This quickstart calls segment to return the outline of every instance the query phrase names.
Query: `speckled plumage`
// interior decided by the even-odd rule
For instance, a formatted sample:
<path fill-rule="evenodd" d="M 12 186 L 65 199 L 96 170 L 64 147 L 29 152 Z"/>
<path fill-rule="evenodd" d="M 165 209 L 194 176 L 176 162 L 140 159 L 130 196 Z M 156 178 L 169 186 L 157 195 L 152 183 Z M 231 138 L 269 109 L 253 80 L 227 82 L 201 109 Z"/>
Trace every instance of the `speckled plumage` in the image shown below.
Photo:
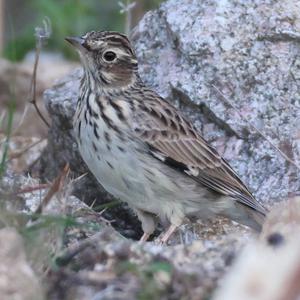
<path fill-rule="evenodd" d="M 201 136 L 190 123 L 182 116 L 178 110 L 145 85 L 141 80 L 138 73 L 136 56 L 127 37 L 115 32 L 91 32 L 80 38 L 66 39 L 76 47 L 80 55 L 85 71 L 81 82 L 80 95 L 74 121 L 74 128 L 80 152 L 90 170 L 107 191 L 119 199 L 128 203 L 137 213 L 145 233 L 144 240 L 155 230 L 156 216 L 172 225 L 161 240 L 166 241 L 170 235 L 183 221 L 185 217 L 207 218 L 218 214 L 223 215 L 259 231 L 264 218 L 265 209 L 259 204 L 229 165 Z"/>

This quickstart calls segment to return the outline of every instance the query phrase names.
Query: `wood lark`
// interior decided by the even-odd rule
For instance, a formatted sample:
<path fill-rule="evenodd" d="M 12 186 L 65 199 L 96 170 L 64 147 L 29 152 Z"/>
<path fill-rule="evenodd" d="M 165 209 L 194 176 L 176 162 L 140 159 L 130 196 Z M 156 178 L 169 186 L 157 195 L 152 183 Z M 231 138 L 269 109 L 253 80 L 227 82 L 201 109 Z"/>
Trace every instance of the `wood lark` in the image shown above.
<path fill-rule="evenodd" d="M 266 211 L 255 199 L 247 188 L 226 161 L 206 142 L 189 121 L 185 119 L 177 109 L 144 84 L 139 75 L 136 55 L 127 37 L 117 32 L 98 32 L 92 31 L 81 37 L 69 37 L 65 39 L 74 46 L 79 53 L 84 69 L 84 74 L 81 80 L 80 91 L 74 122 L 74 128 L 80 152 L 89 169 L 104 188 L 117 198 L 128 203 L 138 216 L 144 233 L 141 240 L 146 241 L 155 229 L 157 218 L 168 224 L 169 228 L 161 236 L 160 241 L 165 244 L 171 235 L 186 218 L 210 218 L 216 215 L 221 215 L 260 231 Z"/>

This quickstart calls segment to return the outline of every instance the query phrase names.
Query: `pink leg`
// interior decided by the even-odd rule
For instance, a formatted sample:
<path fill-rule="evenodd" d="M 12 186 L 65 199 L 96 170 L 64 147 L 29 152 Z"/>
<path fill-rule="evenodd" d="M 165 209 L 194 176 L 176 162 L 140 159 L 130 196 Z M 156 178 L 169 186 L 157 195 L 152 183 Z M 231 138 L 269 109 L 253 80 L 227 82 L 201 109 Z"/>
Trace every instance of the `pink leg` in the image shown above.
<path fill-rule="evenodd" d="M 170 237 L 176 230 L 179 227 L 173 224 L 170 225 L 170 226 L 164 234 L 160 237 L 159 236 L 158 243 L 158 244 L 162 244 L 160 245 L 166 244 Z"/>
<path fill-rule="evenodd" d="M 150 235 L 151 234 L 145 233 L 144 233 L 140 239 L 139 242 L 145 242 L 149 239 Z"/>

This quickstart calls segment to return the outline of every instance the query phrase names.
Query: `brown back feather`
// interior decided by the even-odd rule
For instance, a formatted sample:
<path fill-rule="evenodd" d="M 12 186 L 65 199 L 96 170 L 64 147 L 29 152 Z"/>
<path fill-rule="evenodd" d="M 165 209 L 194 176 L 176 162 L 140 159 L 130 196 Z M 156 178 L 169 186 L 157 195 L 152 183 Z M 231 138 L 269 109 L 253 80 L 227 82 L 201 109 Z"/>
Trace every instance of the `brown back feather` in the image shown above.
<path fill-rule="evenodd" d="M 186 166 L 184 172 L 193 178 L 193 179 L 223 195 L 230 196 L 241 203 L 250 207 L 265 215 L 265 210 L 255 199 L 247 188 L 227 162 L 213 149 L 187 120 L 170 104 L 160 97 L 154 92 L 149 89 L 145 90 L 145 99 L 139 104 L 140 108 L 134 117 L 136 133 L 141 140 L 151 146 L 151 151 L 158 157 L 162 157 L 171 159 Z"/>

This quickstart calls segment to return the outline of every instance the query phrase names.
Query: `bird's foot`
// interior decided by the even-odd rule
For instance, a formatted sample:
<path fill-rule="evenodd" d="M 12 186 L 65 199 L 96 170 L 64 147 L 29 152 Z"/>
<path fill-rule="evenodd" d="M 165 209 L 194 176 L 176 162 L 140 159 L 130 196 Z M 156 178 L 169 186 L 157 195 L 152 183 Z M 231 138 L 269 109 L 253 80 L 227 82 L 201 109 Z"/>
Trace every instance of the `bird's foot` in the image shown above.
<path fill-rule="evenodd" d="M 160 235 L 155 241 L 156 244 L 161 245 L 166 245 L 169 239 L 173 233 L 177 230 L 178 226 L 172 224 L 167 230 L 167 231 L 161 234 Z"/>

